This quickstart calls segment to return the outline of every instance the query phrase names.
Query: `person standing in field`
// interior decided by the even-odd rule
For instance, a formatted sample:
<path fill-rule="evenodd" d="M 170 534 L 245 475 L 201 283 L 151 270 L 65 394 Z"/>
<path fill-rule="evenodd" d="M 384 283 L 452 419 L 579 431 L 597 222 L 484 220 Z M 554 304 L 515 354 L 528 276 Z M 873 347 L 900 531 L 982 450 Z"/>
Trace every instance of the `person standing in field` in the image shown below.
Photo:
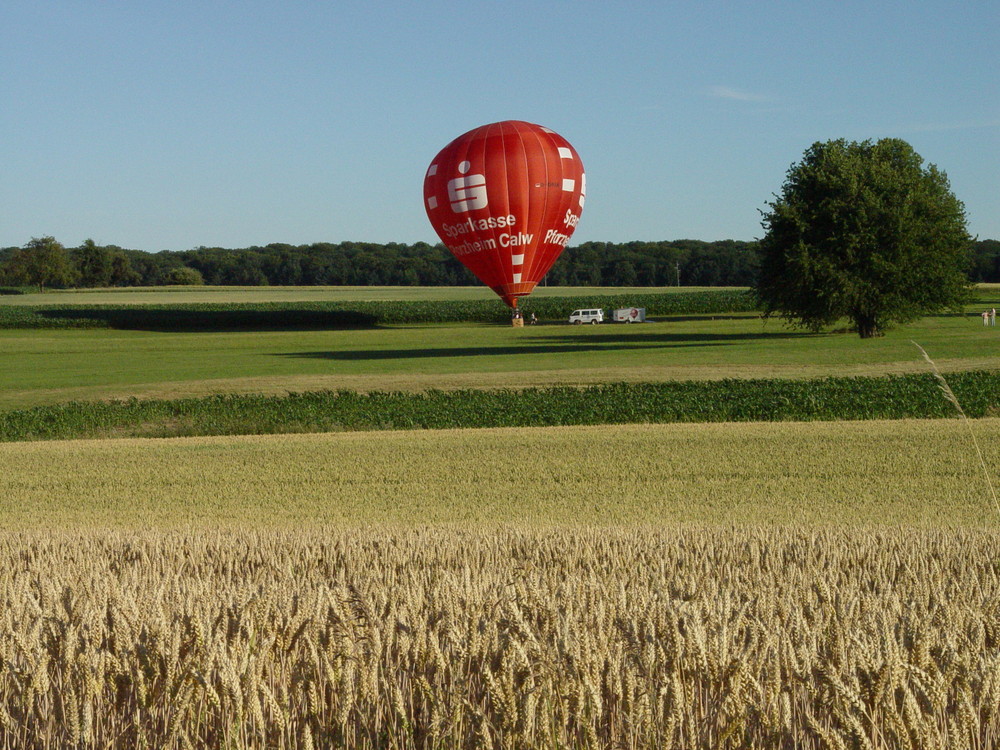
<path fill-rule="evenodd" d="M 989 312 L 989 322 L 990 326 L 995 326 L 996 316 L 996 312 L 995 308 L 991 308 Z"/>
<path fill-rule="evenodd" d="M 989 311 L 984 311 L 982 314 L 983 323 L 984 327 L 989 325 Z"/>

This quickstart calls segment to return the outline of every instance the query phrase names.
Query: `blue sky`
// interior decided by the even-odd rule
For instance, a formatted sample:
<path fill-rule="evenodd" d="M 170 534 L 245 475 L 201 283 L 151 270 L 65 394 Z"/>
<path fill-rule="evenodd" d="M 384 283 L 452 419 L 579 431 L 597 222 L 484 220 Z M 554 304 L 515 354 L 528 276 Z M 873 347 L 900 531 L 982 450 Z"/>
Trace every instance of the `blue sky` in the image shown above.
<path fill-rule="evenodd" d="M 437 242 L 422 208 L 422 174 L 437 151 L 456 136 L 480 124 L 518 118 L 551 127 L 574 144 L 587 169 L 588 202 L 572 244 L 588 241 L 753 238 L 761 236 L 760 211 L 810 144 L 829 139 L 905 138 L 925 159 L 944 170 L 967 210 L 971 233 L 1000 240 L 1000 1 L 908 2 L 631 2 L 422 2 L 143 0 L 5 0 L 0 6 L 0 246 L 22 245 L 34 236 L 52 235 L 70 247 L 90 237 L 101 243 L 152 251 L 322 241 Z"/>

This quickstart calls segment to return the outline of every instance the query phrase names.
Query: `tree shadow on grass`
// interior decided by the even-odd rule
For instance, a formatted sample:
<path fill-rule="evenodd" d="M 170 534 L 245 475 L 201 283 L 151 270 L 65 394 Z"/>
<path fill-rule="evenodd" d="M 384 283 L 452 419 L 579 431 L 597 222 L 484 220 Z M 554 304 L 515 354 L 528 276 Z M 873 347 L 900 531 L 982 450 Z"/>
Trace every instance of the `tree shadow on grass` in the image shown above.
<path fill-rule="evenodd" d="M 822 332 L 817 333 L 801 330 L 786 329 L 765 331 L 719 332 L 710 331 L 692 332 L 678 332 L 666 330 L 660 326 L 636 331 L 636 326 L 617 325 L 615 326 L 577 329 L 563 333 L 555 333 L 539 337 L 533 340 L 553 343 L 578 341 L 592 331 L 595 342 L 632 343 L 663 345 L 728 345 L 742 342 L 810 338 L 828 335 Z"/>
<path fill-rule="evenodd" d="M 814 337 L 822 334 L 783 332 L 737 333 L 730 334 L 692 333 L 606 334 L 583 340 L 579 334 L 571 334 L 533 338 L 531 343 L 475 347 L 470 346 L 402 349 L 348 349 L 324 351 L 277 353 L 270 356 L 322 359 L 341 361 L 375 361 L 379 360 L 546 354 L 597 353 L 659 349 L 729 346 L 748 341 Z"/>
<path fill-rule="evenodd" d="M 218 310 L 137 308 L 132 309 L 68 308 L 49 308 L 36 311 L 38 315 L 51 319 L 80 320 L 98 322 L 117 330 L 142 330 L 162 332 L 222 332 L 264 330 L 327 330 L 375 327 L 377 321 L 374 315 L 348 310 L 314 310 L 293 308 L 274 310 Z"/>

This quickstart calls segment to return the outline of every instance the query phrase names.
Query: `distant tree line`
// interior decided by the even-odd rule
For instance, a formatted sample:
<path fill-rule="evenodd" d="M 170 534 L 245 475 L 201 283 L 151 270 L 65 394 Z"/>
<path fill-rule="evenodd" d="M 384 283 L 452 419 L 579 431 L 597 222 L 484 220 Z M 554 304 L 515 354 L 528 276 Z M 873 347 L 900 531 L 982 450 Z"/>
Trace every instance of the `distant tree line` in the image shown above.
<path fill-rule="evenodd" d="M 238 249 L 199 247 L 191 250 L 150 253 L 87 241 L 78 247 L 67 248 L 52 237 L 34 238 L 22 247 L 0 248 L 0 285 L 46 288 L 138 286 L 193 284 L 253 286 L 272 285 L 365 285 L 436 286 L 471 285 L 479 283 L 443 245 L 351 242 L 292 245 L 279 243 Z M 673 241 L 612 243 L 589 242 L 567 248 L 547 275 L 545 283 L 554 286 L 752 286 L 756 283 L 759 265 L 757 243 L 731 240 L 715 241 L 677 240 Z M 1000 240 L 982 240 L 973 243 L 969 275 L 974 282 L 1000 282 Z"/>
<path fill-rule="evenodd" d="M 1000 240 L 987 239 L 974 242 L 973 246 L 970 273 L 970 279 L 977 283 L 1000 283 Z"/>

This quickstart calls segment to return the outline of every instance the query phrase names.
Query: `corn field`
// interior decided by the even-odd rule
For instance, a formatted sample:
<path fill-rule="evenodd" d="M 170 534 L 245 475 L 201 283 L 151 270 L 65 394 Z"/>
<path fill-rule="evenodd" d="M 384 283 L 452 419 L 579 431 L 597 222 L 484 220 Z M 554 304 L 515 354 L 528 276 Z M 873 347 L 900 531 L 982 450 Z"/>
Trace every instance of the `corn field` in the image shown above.
<path fill-rule="evenodd" d="M 600 425 L 639 423 L 922 419 L 955 417 L 955 408 L 942 394 L 938 380 L 930 373 L 875 377 L 828 377 L 812 379 L 736 379 L 603 384 L 580 388 L 559 386 L 545 388 L 436 390 L 416 393 L 373 391 L 362 393 L 347 390 L 265 395 L 220 395 L 190 399 L 74 402 L 0 413 L 0 442 L 35 440 L 138 436 L 172 437 L 223 434 L 269 434 L 355 430 L 393 430 Z M 971 418 L 1000 415 L 1000 372 L 970 371 L 948 374 L 948 380 Z"/>
<path fill-rule="evenodd" d="M 498 300 L 484 295 L 482 299 L 462 300 L 370 300 L 280 303 L 276 302 L 241 302 L 150 305 L 132 304 L 0 306 L 0 328 L 101 328 L 181 331 L 305 329 L 420 323 L 476 322 L 509 323 L 511 311 Z M 521 306 L 526 313 L 535 312 L 540 319 L 565 321 L 569 311 L 582 307 L 645 307 L 649 315 L 673 315 L 758 312 L 759 302 L 751 291 L 734 288 L 719 288 L 710 290 L 671 292 L 654 291 L 623 294 L 600 293 L 561 297 L 532 297 Z"/>
<path fill-rule="evenodd" d="M 7 532 L 0 541 L 0 746 L 7 748 L 349 747 L 354 748 L 992 748 L 1000 741 L 1000 539 L 997 531 L 859 527 L 820 529 L 745 525 L 622 529 L 401 528 L 266 530 Z"/>

